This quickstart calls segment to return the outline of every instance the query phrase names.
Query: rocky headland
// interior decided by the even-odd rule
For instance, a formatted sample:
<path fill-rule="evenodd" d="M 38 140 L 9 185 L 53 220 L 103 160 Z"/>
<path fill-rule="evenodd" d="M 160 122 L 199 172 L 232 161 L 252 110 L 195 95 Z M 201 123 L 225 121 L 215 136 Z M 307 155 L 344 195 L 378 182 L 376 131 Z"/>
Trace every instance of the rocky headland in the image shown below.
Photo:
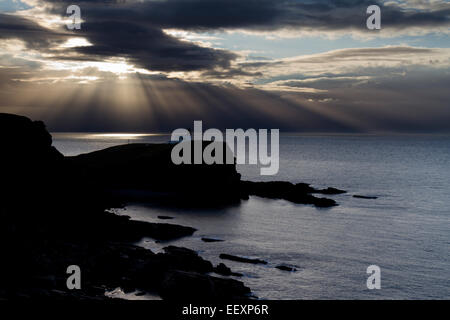
<path fill-rule="evenodd" d="M 113 214 L 109 209 L 123 206 L 130 201 L 146 199 L 165 205 L 211 207 L 235 205 L 253 195 L 274 199 L 283 199 L 299 204 L 310 204 L 320 207 L 336 206 L 334 200 L 316 197 L 312 194 L 334 194 L 344 192 L 336 189 L 316 190 L 308 185 L 283 182 L 262 183 L 242 181 L 234 165 L 174 165 L 170 159 L 172 144 L 129 144 L 73 157 L 65 157 L 52 146 L 52 138 L 42 122 L 11 114 L 0 114 L 0 163 L 2 170 L 0 213 L 0 246 L 3 261 L 0 265 L 0 299 L 8 299 L 32 297 L 66 299 L 106 299 L 105 292 L 119 287 L 128 292 L 139 291 L 157 294 L 165 299 L 249 299 L 251 291 L 242 282 L 231 278 L 216 277 L 214 273 L 224 276 L 239 276 L 222 263 L 215 267 L 190 249 L 167 246 L 161 254 L 131 244 L 145 237 L 166 241 L 193 235 L 196 230 L 192 227 L 173 224 L 141 222 Z M 68 265 L 79 265 L 83 275 L 82 290 L 68 290 L 66 284 Z"/>

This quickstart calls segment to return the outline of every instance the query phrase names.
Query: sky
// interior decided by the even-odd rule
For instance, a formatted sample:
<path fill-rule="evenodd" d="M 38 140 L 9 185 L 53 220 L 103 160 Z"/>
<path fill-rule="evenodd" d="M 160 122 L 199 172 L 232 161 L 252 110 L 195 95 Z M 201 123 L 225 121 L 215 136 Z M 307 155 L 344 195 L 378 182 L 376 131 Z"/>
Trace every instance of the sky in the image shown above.
<path fill-rule="evenodd" d="M 194 120 L 203 120 L 204 127 L 280 129 L 284 131 L 316 132 L 450 133 L 450 0 L 193 0 L 0 0 L 0 112 L 20 114 L 45 121 L 51 131 L 136 132 L 169 132 L 177 128 L 191 128 Z M 366 25 L 367 9 L 371 4 L 381 7 L 381 30 L 369 30 Z M 67 24 L 72 22 L 66 10 L 73 3 L 81 8 L 81 29 L 68 30 Z"/>

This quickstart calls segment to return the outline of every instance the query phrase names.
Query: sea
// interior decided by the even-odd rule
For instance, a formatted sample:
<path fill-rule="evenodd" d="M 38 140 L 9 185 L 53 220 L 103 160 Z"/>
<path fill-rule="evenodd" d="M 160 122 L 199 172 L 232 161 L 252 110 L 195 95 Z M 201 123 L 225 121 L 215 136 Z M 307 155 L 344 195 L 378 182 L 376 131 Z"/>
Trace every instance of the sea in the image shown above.
<path fill-rule="evenodd" d="M 124 209 L 116 209 L 114 213 L 128 215 L 134 219 L 153 222 L 172 223 L 194 227 L 198 230 L 193 236 L 166 243 L 158 243 L 147 237 L 136 243 L 157 253 L 168 244 L 190 248 L 215 264 L 222 262 L 244 276 L 235 278 L 245 283 L 259 299 L 450 299 L 450 135 L 379 135 L 283 133 L 280 137 L 279 173 L 275 176 L 261 176 L 258 165 L 238 165 L 243 180 L 306 182 L 317 188 L 332 187 L 347 190 L 346 194 L 331 196 L 340 205 L 326 210 L 311 206 L 294 204 L 284 200 L 273 200 L 253 197 L 237 206 L 215 210 L 189 210 L 161 208 L 148 203 L 129 203 Z M 53 133 L 53 145 L 65 155 L 72 156 L 121 144 L 134 143 L 164 143 L 169 141 L 170 135 L 157 134 Z M 219 259 L 221 253 L 261 259 L 267 261 L 268 265 L 255 265 Z M 379 267 L 380 289 L 370 289 L 367 284 L 369 276 L 368 267 L 374 265 Z M 295 267 L 297 271 L 290 272 L 277 269 L 278 264 Z M 224 242 L 205 243 L 201 237 L 220 239 Z M 354 194 L 378 198 L 374 199 L 354 198 Z M 161 220 L 157 216 L 171 216 L 172 220 Z"/>

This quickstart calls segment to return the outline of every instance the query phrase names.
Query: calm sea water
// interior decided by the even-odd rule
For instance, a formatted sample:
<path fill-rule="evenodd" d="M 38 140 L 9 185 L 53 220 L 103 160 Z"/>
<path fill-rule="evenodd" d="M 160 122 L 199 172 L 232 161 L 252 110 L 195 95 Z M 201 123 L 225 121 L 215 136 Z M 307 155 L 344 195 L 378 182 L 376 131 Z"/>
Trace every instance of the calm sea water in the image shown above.
<path fill-rule="evenodd" d="M 194 236 L 175 241 L 170 244 L 196 249 L 204 257 L 215 263 L 223 262 L 245 276 L 241 279 L 259 297 L 265 299 L 450 299 L 450 136 L 431 136 L 305 135 L 285 134 L 280 137 L 280 170 L 278 176 L 261 178 L 258 167 L 248 166 L 238 167 L 245 180 L 284 180 L 294 182 L 306 182 L 318 187 L 331 186 L 348 190 L 348 195 L 331 196 L 341 205 L 331 209 L 318 209 L 311 206 L 297 205 L 281 200 L 276 201 L 253 197 L 239 206 L 220 210 L 169 210 L 144 204 L 130 204 L 126 209 L 116 211 L 145 221 L 160 222 L 157 215 L 168 215 L 174 217 L 170 222 L 194 227 L 198 229 Z M 163 135 L 147 135 L 131 136 L 80 134 L 54 134 L 54 145 L 66 155 L 75 155 L 119 144 L 137 142 L 166 142 L 170 137 Z M 219 253 L 226 253 L 259 258 L 269 261 L 268 265 L 253 265 L 219 260 Z M 381 268 L 381 290 L 367 290 L 367 266 L 374 264 Z M 167 244 L 159 244 L 150 239 L 143 239 L 139 244 L 158 252 Z M 292 273 L 273 268 L 279 264 L 295 265 L 299 271 Z M 203 236 L 220 238 L 226 241 L 217 243 L 205 243 L 200 240 Z M 380 197 L 374 200 L 352 198 L 354 194 Z"/>

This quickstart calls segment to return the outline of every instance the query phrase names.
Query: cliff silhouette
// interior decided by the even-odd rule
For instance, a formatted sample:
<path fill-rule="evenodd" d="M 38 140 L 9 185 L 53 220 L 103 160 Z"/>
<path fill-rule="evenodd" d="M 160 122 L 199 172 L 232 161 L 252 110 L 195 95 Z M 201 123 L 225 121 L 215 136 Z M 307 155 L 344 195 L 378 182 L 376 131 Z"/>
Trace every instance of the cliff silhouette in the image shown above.
<path fill-rule="evenodd" d="M 130 244 L 145 237 L 166 241 L 192 235 L 196 230 L 191 227 L 172 224 L 135 221 L 127 217 L 113 214 L 108 209 L 125 205 L 130 200 L 151 200 L 166 205 L 197 207 L 211 207 L 235 205 L 253 195 L 281 199 L 324 207 L 336 205 L 333 200 L 313 197 L 311 193 L 341 193 L 336 189 L 316 190 L 305 184 L 296 185 L 284 182 L 260 183 L 242 181 L 235 165 L 174 165 L 170 159 L 172 144 L 134 144 L 114 147 L 74 157 L 65 157 L 52 146 L 52 138 L 42 122 L 11 114 L 0 114 L 0 166 L 2 173 L 0 212 L 0 247 L 3 257 L 0 267 L 0 297 L 10 299 L 29 297 L 69 299 L 105 299 L 105 291 L 120 287 L 130 291 L 154 292 L 166 299 L 198 298 L 212 300 L 232 298 L 249 299 L 250 290 L 240 281 L 231 278 L 223 279 L 209 274 L 213 272 L 236 276 L 224 265 L 215 267 L 192 250 L 168 246 L 163 253 L 156 253 Z M 66 286 L 66 267 L 78 264 L 83 272 L 83 290 L 69 290 Z"/>

